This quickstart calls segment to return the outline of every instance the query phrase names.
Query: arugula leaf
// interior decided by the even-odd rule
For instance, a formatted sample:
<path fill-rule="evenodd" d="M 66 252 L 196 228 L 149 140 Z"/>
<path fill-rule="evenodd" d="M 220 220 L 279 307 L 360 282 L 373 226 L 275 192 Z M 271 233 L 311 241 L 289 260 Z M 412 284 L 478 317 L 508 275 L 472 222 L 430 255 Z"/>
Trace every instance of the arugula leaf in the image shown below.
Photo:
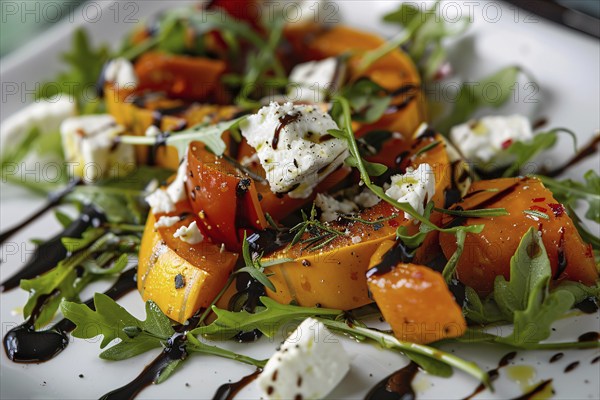
<path fill-rule="evenodd" d="M 380 119 L 390 104 L 392 99 L 384 88 L 370 79 L 363 78 L 358 80 L 351 85 L 344 88 L 342 92 L 343 96 L 348 99 L 353 113 L 353 120 L 360 122 L 371 123 Z"/>
<path fill-rule="evenodd" d="M 92 185 L 78 186 L 66 196 L 65 201 L 81 204 L 93 204 L 103 211 L 111 223 L 120 223 L 143 224 L 147 218 L 148 206 L 143 198 L 146 194 L 145 189 L 149 183 L 155 180 L 162 182 L 172 175 L 172 171 L 158 167 L 140 166 L 124 177 L 104 180 Z"/>
<path fill-rule="evenodd" d="M 588 203 L 588 208 L 585 217 L 597 223 L 600 223 L 600 177 L 595 170 L 589 170 L 584 175 L 585 182 L 579 182 L 569 179 L 560 181 L 547 177 L 541 175 L 537 176 L 548 189 L 551 190 L 555 198 L 566 206 L 576 207 L 578 201 L 582 200 Z"/>
<path fill-rule="evenodd" d="M 206 144 L 214 154 L 219 156 L 223 154 L 226 149 L 226 145 L 222 138 L 222 133 L 234 127 L 238 126 L 241 121 L 246 119 L 248 116 L 244 116 L 228 121 L 220 122 L 216 124 L 207 126 L 202 123 L 182 131 L 176 132 L 172 132 L 166 139 L 162 139 L 165 144 L 176 148 L 181 159 L 185 155 L 189 144 L 193 141 L 200 141 Z M 120 141 L 127 144 L 153 146 L 157 144 L 158 138 L 154 137 L 131 136 L 125 135 L 120 137 Z"/>
<path fill-rule="evenodd" d="M 574 299 L 574 304 L 577 304 L 589 298 L 593 298 L 600 301 L 600 282 L 597 282 L 595 286 L 588 286 L 583 284 L 579 282 L 567 281 L 563 281 L 557 286 L 555 290 L 564 290 L 569 292 L 573 295 Z"/>
<path fill-rule="evenodd" d="M 442 276 L 447 283 L 450 283 L 455 274 L 456 267 L 464 249 L 464 244 L 466 237 L 466 232 L 463 230 L 461 230 L 456 233 L 456 240 L 457 248 L 453 254 L 448 260 L 442 272 Z"/>
<path fill-rule="evenodd" d="M 260 259 L 262 255 L 256 253 L 256 257 L 250 253 L 249 243 L 246 237 L 246 233 L 244 230 L 244 235 L 242 247 L 242 252 L 243 258 L 245 262 L 245 267 L 241 268 L 235 272 L 237 274 L 245 272 L 249 274 L 249 275 L 271 291 L 276 291 L 274 284 L 269 280 L 267 276 L 264 272 L 264 268 L 261 264 Z"/>
<path fill-rule="evenodd" d="M 62 55 L 63 62 L 64 60 L 70 69 L 66 71 L 59 73 L 57 77 L 43 84 L 37 94 L 37 98 L 50 97 L 63 93 L 73 96 L 77 102 L 79 113 L 93 113 L 101 111 L 104 103 L 94 94 L 96 81 L 101 73 L 104 64 L 110 57 L 110 53 L 107 46 L 102 46 L 96 49 L 93 48 L 86 32 L 82 27 L 73 32 L 72 47 L 71 51 Z"/>
<path fill-rule="evenodd" d="M 573 138 L 574 148 L 577 149 L 577 144 L 576 135 L 570 130 L 562 128 L 558 128 L 545 132 L 537 133 L 530 142 L 518 141 L 511 144 L 505 151 L 509 154 L 515 155 L 515 160 L 513 164 L 503 172 L 503 176 L 508 177 L 516 175 L 519 171 L 529 160 L 533 159 L 543 151 L 551 148 L 556 144 L 557 138 L 559 132 L 566 132 Z"/>
<path fill-rule="evenodd" d="M 469 119 L 472 114 L 480 108 L 487 107 L 497 108 L 503 105 L 510 97 L 511 93 L 511 88 L 517 81 L 518 77 L 521 72 L 521 68 L 517 66 L 510 66 L 504 68 L 492 75 L 482 79 L 477 82 L 464 82 L 458 92 L 456 101 L 453 108 L 448 115 L 436 124 L 436 128 L 443 134 L 448 134 L 452 127 Z M 491 97 L 486 95 L 485 89 L 491 86 L 497 87 L 499 92 L 499 96 Z"/>
<path fill-rule="evenodd" d="M 304 307 L 285 305 L 280 304 L 273 300 L 267 297 L 260 297 L 260 301 L 265 307 L 263 310 L 252 313 L 245 311 L 234 312 L 220 309 L 215 306 L 211 307 L 217 318 L 217 319 L 209 325 L 198 327 L 190 332 L 194 335 L 203 335 L 209 338 L 219 340 L 225 340 L 234 337 L 239 331 L 251 331 L 258 328 L 266 337 L 273 337 L 279 328 L 289 322 L 294 320 L 303 319 L 317 315 L 326 316 L 339 316 L 343 311 L 333 309 L 310 307 Z"/>
<path fill-rule="evenodd" d="M 427 81 L 434 79 L 436 75 L 447 58 L 447 53 L 442 43 L 443 39 L 457 35 L 465 31 L 471 22 L 466 18 L 461 18 L 460 21 L 452 21 L 452 23 L 447 23 L 445 18 L 441 17 L 437 14 L 440 2 L 436 1 L 431 9 L 422 11 L 412 3 L 404 3 L 395 11 L 384 16 L 383 20 L 384 22 L 400 24 L 408 29 L 414 29 L 411 37 L 403 46 L 415 62 L 419 68 L 421 75 Z"/>
<path fill-rule="evenodd" d="M 61 211 L 57 209 L 54 211 L 55 217 L 64 229 L 65 228 L 70 225 L 73 221 L 73 219 L 69 216 Z"/>
<path fill-rule="evenodd" d="M 28 291 L 30 295 L 23 311 L 25 318 L 29 317 L 41 296 L 52 294 L 45 302 L 41 312 L 36 321 L 36 327 L 42 327 L 51 321 L 63 300 L 78 301 L 80 292 L 92 281 L 111 274 L 116 274 L 123 270 L 127 264 L 126 252 L 130 253 L 137 252 L 137 247 L 130 245 L 135 242 L 139 243 L 139 238 L 134 236 L 118 236 L 101 228 L 90 228 L 83 233 L 82 238 L 63 238 L 63 244 L 69 253 L 67 257 L 59 262 L 57 266 L 45 273 L 33 279 L 21 280 L 20 284 L 21 288 Z M 123 254 L 112 267 L 104 268 L 115 258 Z M 77 267 L 83 266 L 82 272 L 78 275 Z M 122 248 L 123 242 L 127 245 Z M 100 252 L 101 256 L 95 256 Z"/>
<path fill-rule="evenodd" d="M 87 339 L 102 335 L 103 337 L 100 347 L 104 348 L 113 340 L 120 338 L 120 342 L 100 354 L 101 358 L 109 360 L 120 360 L 132 357 L 154 348 L 160 348 L 175 332 L 169 319 L 161 311 L 155 303 L 151 301 L 146 302 L 146 320 L 141 321 L 134 317 L 126 310 L 105 294 L 98 293 L 94 294 L 94 303 L 95 311 L 84 304 L 65 301 L 61 307 L 63 314 L 77 326 L 72 333 L 74 337 Z"/>
<path fill-rule="evenodd" d="M 344 322 L 331 320 L 317 317 L 316 319 L 323 323 L 327 327 L 333 329 L 334 331 L 346 333 L 355 336 L 367 338 L 377 343 L 384 348 L 396 350 L 402 352 L 419 364 L 424 358 L 430 361 L 425 363 L 424 362 L 423 367 L 442 376 L 449 376 L 448 368 L 441 367 L 435 362 L 440 362 L 452 367 L 457 368 L 476 378 L 488 387 L 492 387 L 488 374 L 481 369 L 478 365 L 473 362 L 464 360 L 454 355 L 429 346 L 408 342 L 402 341 L 391 335 L 375 330 L 359 326 L 350 326 Z"/>
<path fill-rule="evenodd" d="M 467 319 L 480 324 L 484 324 L 500 322 L 505 320 L 504 316 L 497 305 L 490 296 L 482 302 L 475 290 L 470 287 L 465 287 L 465 303 L 463 309 L 463 313 Z"/>
<path fill-rule="evenodd" d="M 503 321 L 512 322 L 514 329 L 510 335 L 503 337 L 487 334 L 477 339 L 499 343 L 521 348 L 541 348 L 547 344 L 538 344 L 549 337 L 551 332 L 551 325 L 573 307 L 577 300 L 582 300 L 590 294 L 597 296 L 599 291 L 598 286 L 589 288 L 577 283 L 564 283 L 550 291 L 551 272 L 550 263 L 543 242 L 535 229 L 531 228 L 523 237 L 517 250 L 511 259 L 510 272 L 510 280 L 506 281 L 503 276 L 496 277 L 493 294 L 483 302 L 472 288 L 466 288 L 465 317 L 482 324 Z M 552 345 L 554 346 L 563 345 L 568 348 L 573 345 L 569 343 Z"/>

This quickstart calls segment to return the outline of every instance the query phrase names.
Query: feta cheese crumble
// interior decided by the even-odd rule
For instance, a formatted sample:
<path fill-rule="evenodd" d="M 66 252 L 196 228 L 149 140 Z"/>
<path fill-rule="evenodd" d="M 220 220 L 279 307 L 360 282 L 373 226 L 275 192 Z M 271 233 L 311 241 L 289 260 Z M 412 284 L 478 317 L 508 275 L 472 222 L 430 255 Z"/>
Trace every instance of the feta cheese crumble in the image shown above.
<path fill-rule="evenodd" d="M 453 143 L 467 160 L 483 163 L 494 163 L 497 168 L 511 163 L 511 158 L 502 151 L 507 148 L 515 141 L 526 141 L 532 139 L 533 135 L 530 123 L 526 117 L 519 115 L 513 115 L 511 116 L 488 116 L 477 120 L 473 120 L 466 123 L 455 126 L 451 129 L 450 134 Z"/>
<path fill-rule="evenodd" d="M 435 175 L 430 165 L 426 163 L 419 165 L 417 169 L 407 168 L 406 174 L 398 174 L 391 177 L 391 186 L 386 190 L 386 194 L 400 203 L 409 203 L 419 214 L 423 215 L 424 211 L 424 204 L 433 198 L 435 191 Z M 414 218 L 405 212 L 405 217 L 410 220 Z"/>
<path fill-rule="evenodd" d="M 81 177 L 85 182 L 90 183 L 105 177 L 117 177 L 124 176 L 132 170 L 136 163 L 133 145 L 119 143 L 116 139 L 123 130 L 122 126 L 118 125 L 113 117 L 107 114 L 88 115 L 66 118 L 60 126 L 61 139 L 66 161 L 70 164 L 72 174 Z"/>
<path fill-rule="evenodd" d="M 125 88 L 126 89 L 135 89 L 138 84 L 138 78 L 131 62 L 124 58 L 120 57 L 107 62 L 104 72 L 104 78 L 107 82 L 111 82 L 119 89 Z"/>
<path fill-rule="evenodd" d="M 291 101 L 321 102 L 325 102 L 328 93 L 333 93 L 337 88 L 344 77 L 344 70 L 340 60 L 334 57 L 330 57 L 320 61 L 311 61 L 296 65 L 289 74 L 289 88 L 287 96 Z"/>
<path fill-rule="evenodd" d="M 326 194 L 318 193 L 315 199 L 315 206 L 321 210 L 321 214 L 320 218 L 321 222 L 328 222 L 336 220 L 341 215 L 354 213 L 358 211 L 358 206 L 353 202 L 347 199 L 338 200 L 332 196 Z"/>
<path fill-rule="evenodd" d="M 345 141 L 333 137 L 326 132 L 330 129 L 338 129 L 337 125 L 328 114 L 322 112 L 310 105 L 294 105 L 288 102 L 282 105 L 272 102 L 244 121 L 240 126 L 242 134 L 250 145 L 256 149 L 260 162 L 264 169 L 271 190 L 276 193 L 288 193 L 291 198 L 307 198 L 317 184 L 340 166 L 348 155 L 348 151 Z"/>
<path fill-rule="evenodd" d="M 152 209 L 153 214 L 168 213 L 175 211 L 175 206 L 165 189 L 159 188 L 153 192 L 149 195 L 145 197 L 145 200 L 149 205 Z"/>
<path fill-rule="evenodd" d="M 180 218 L 176 216 L 161 216 L 158 221 L 154 224 L 154 228 L 169 227 L 173 226 L 176 223 L 180 220 Z"/>
<path fill-rule="evenodd" d="M 196 220 L 187 226 L 183 226 L 176 230 L 172 237 L 177 238 L 187 243 L 192 245 L 197 244 L 203 241 L 204 237 L 200 231 L 197 225 Z"/>
<path fill-rule="evenodd" d="M 44 134 L 58 132 L 61 124 L 63 120 L 76 114 L 76 103 L 74 99 L 65 94 L 61 94 L 51 98 L 36 100 L 33 104 L 28 105 L 4 120 L 0 125 L 0 137 L 4 140 L 12 141 L 15 140 L 19 141 L 34 128 L 39 129 L 40 133 Z"/>
<path fill-rule="evenodd" d="M 187 171 L 187 155 L 180 164 L 178 170 L 175 180 L 168 186 L 166 190 L 172 202 L 175 203 L 185 200 L 187 197 L 185 191 L 185 182 L 188 178 Z"/>
<path fill-rule="evenodd" d="M 262 372 L 257 379 L 257 383 L 266 399 L 320 399 L 328 395 L 339 383 L 350 369 L 350 360 L 342 345 L 327 329 L 321 322 L 311 318 L 306 318 L 286 340 L 275 354 L 269 359 Z"/>

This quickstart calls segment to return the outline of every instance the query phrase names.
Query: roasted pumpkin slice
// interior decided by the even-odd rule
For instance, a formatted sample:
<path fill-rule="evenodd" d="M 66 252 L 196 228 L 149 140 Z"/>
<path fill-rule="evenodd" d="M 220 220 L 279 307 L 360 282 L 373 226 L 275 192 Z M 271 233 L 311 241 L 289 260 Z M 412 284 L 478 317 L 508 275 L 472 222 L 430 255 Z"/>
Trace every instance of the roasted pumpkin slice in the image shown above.
<path fill-rule="evenodd" d="M 361 31 L 345 26 L 336 26 L 329 29 L 321 29 L 315 25 L 295 26 L 291 25 L 286 29 L 285 34 L 297 53 L 306 55 L 303 61 L 316 60 L 348 54 L 352 54 L 349 60 L 350 76 L 353 80 L 366 76 L 392 93 L 396 92 L 395 100 L 387 113 L 376 123 L 361 126 L 355 130 L 359 137 L 366 132 L 378 129 L 384 129 L 402 134 L 408 140 L 421 123 L 426 120 L 426 112 L 425 103 L 420 88 L 421 81 L 417 70 L 409 56 L 399 50 L 394 50 L 374 63 L 365 71 L 358 70 L 358 66 L 364 52 L 375 49 L 385 43 L 384 39 L 377 35 Z"/>
<path fill-rule="evenodd" d="M 136 93 L 122 89 L 118 90 L 111 85 L 105 85 L 104 90 L 107 110 L 115 119 L 117 123 L 124 126 L 127 133 L 133 135 L 144 136 L 148 128 L 153 125 L 164 131 L 178 130 L 195 125 L 202 122 L 207 122 L 215 123 L 232 119 L 239 109 L 234 106 L 225 106 L 206 104 L 188 104 L 180 100 L 167 99 L 159 95 L 148 95 Z M 153 156 L 153 162 L 157 165 L 176 170 L 180 161 L 180 156 L 173 146 L 161 146 L 155 149 L 145 146 L 138 146 L 136 154 L 138 163 L 143 164 L 150 162 L 149 155 Z M 222 137 L 226 142 L 229 140 L 228 136 Z"/>
<path fill-rule="evenodd" d="M 148 217 L 140 248 L 137 276 L 138 289 L 144 301 L 153 300 L 169 318 L 181 323 L 193 316 L 196 311 L 209 305 L 225 284 L 238 258 L 238 254 L 227 251 L 211 241 L 204 231 L 204 240 L 196 244 L 190 244 L 172 236 L 180 227 L 188 226 L 195 220 L 200 227 L 199 219 L 194 216 L 188 202 L 179 202 L 177 206 L 177 211 L 168 215 L 180 217 L 178 222 L 169 227 L 155 227 L 156 218 L 166 214 L 155 216 L 151 213 Z"/>
<path fill-rule="evenodd" d="M 136 74 L 139 80 L 139 90 L 148 90 L 160 92 L 164 92 L 170 97 L 199 101 L 206 100 L 211 96 L 219 81 L 219 76 L 227 69 L 224 61 L 205 58 L 180 55 L 175 55 L 157 52 L 147 52 L 140 56 L 136 61 L 134 66 Z"/>
<path fill-rule="evenodd" d="M 397 226 L 403 225 L 414 231 L 418 227 L 405 217 L 403 213 L 387 203 L 381 202 L 373 207 L 363 210 L 358 216 L 361 220 L 370 221 L 369 225 L 356 221 L 333 221 L 328 228 L 344 233 L 333 237 L 332 241 L 316 250 L 307 247 L 307 243 L 299 243 L 289 248 L 285 248 L 267 256 L 271 259 L 290 258 L 294 260 L 269 267 L 270 278 L 276 287 L 276 292 L 268 291 L 268 296 L 283 304 L 294 301 L 303 306 L 314 306 L 318 304 L 326 307 L 349 310 L 372 302 L 368 294 L 365 274 L 368 268 L 370 258 L 382 242 L 395 238 Z M 432 200 L 440 208 L 444 203 L 444 192 L 450 185 L 450 171 L 448 159 L 443 143 L 413 158 L 412 166 L 428 162 L 433 168 L 436 184 L 436 192 Z M 442 140 L 438 135 L 418 140 L 412 155 L 435 140 Z M 431 220 L 439 222 L 442 216 L 434 213 Z M 314 236 L 309 232 L 304 234 L 303 239 L 307 240 Z"/>
<path fill-rule="evenodd" d="M 370 291 L 385 319 L 391 326 L 395 336 L 400 340 L 424 344 L 438 341 L 442 339 L 462 336 L 468 328 L 460 306 L 458 305 L 440 273 L 425 266 L 397 261 L 393 254 L 395 242 L 387 239 L 379 247 L 371 259 L 367 282 Z"/>
<path fill-rule="evenodd" d="M 239 235 L 239 228 L 248 228 L 256 230 L 266 229 L 268 225 L 261 207 L 255 183 L 252 179 L 237 169 L 225 158 L 216 156 L 207 150 L 201 142 L 192 142 L 188 148 L 188 178 L 185 182 L 187 192 L 192 208 L 215 242 L 224 243 L 227 248 L 234 251 L 241 247 L 241 239 Z"/>
<path fill-rule="evenodd" d="M 460 281 L 473 288 L 481 295 L 491 293 L 496 276 L 503 276 L 508 280 L 510 276 L 510 259 L 517 249 L 523 235 L 532 227 L 537 228 L 540 233 L 549 258 L 554 280 L 567 279 L 591 285 L 596 282 L 598 275 L 591 247 L 582 240 L 566 210 L 553 196 L 551 192 L 536 178 L 505 178 L 474 182 L 464 200 L 456 205 L 466 210 L 470 209 L 504 207 L 511 215 L 505 216 L 472 219 L 468 218 L 462 219 L 444 215 L 444 223 L 469 225 L 474 224 L 484 224 L 486 228 L 479 234 L 467 234 L 463 253 L 458 263 L 457 274 Z M 450 257 L 457 248 L 454 236 L 440 233 L 440 242 L 445 256 Z"/>

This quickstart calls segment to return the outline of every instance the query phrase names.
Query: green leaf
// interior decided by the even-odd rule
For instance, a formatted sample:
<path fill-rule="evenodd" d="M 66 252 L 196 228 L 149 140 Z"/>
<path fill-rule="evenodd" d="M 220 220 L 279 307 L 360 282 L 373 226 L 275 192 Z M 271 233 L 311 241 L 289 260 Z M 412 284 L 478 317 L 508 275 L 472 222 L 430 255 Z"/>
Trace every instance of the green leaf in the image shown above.
<path fill-rule="evenodd" d="M 504 178 L 516 175 L 519 171 L 526 163 L 534 158 L 543 151 L 551 148 L 556 144 L 557 138 L 557 131 L 553 130 L 552 131 L 536 134 L 530 142 L 517 141 L 511 144 L 506 151 L 506 152 L 515 156 L 515 160 L 511 166 L 503 173 Z"/>
<path fill-rule="evenodd" d="M 175 332 L 168 317 L 161 311 L 157 304 L 152 301 L 146 301 L 146 320 L 142 322 L 141 327 L 144 331 L 148 332 L 160 338 L 170 338 Z"/>
<path fill-rule="evenodd" d="M 424 362 L 423 369 L 429 369 L 436 374 L 449 377 L 448 366 L 457 368 L 476 378 L 488 387 L 491 387 L 489 377 L 478 365 L 472 362 L 464 360 L 454 355 L 435 348 L 424 345 L 402 341 L 391 335 L 375 330 L 358 326 L 350 326 L 344 322 L 330 320 L 323 318 L 316 318 L 327 327 L 339 332 L 346 333 L 356 337 L 364 337 L 376 342 L 384 348 L 395 350 L 402 352 L 417 363 Z M 445 363 L 448 367 L 440 367 L 438 362 Z"/>
<path fill-rule="evenodd" d="M 372 123 L 380 119 L 383 114 L 391 103 L 391 98 L 385 89 L 373 81 L 367 78 L 358 79 L 353 85 L 343 88 L 343 96 L 347 98 L 350 104 L 352 111 L 352 119 L 356 121 L 367 123 Z"/>
<path fill-rule="evenodd" d="M 466 233 L 463 229 L 456 232 L 456 241 L 457 247 L 455 251 L 452 256 L 448 260 L 442 272 L 442 276 L 447 283 L 450 283 L 455 274 L 456 267 L 464 249 L 464 244 L 466 237 Z"/>
<path fill-rule="evenodd" d="M 509 99 L 512 92 L 511 88 L 516 83 L 521 70 L 519 66 L 509 66 L 488 77 L 484 78 L 477 82 L 466 82 L 462 84 L 457 95 L 455 104 L 449 115 L 437 124 L 437 129 L 444 134 L 447 134 L 453 126 L 467 121 L 472 114 L 479 109 L 487 107 L 497 108 L 503 105 Z M 492 86 L 496 89 L 494 97 L 486 91 Z"/>
<path fill-rule="evenodd" d="M 579 282 L 569 281 L 562 281 L 554 290 L 562 290 L 570 292 L 574 298 L 574 304 L 577 304 L 589 298 L 593 298 L 600 301 L 600 282 L 597 282 L 595 286 L 587 286 Z"/>
<path fill-rule="evenodd" d="M 587 288 L 581 284 L 571 283 L 564 283 L 550 291 L 551 272 L 549 260 L 542 240 L 535 229 L 531 228 L 523 237 L 517 250 L 511 259 L 510 280 L 506 281 L 502 276 L 497 276 L 492 294 L 483 304 L 473 289 L 467 288 L 466 293 L 465 316 L 471 320 L 481 323 L 505 321 L 513 323 L 513 332 L 508 336 L 504 337 L 489 335 L 482 339 L 521 348 L 531 349 L 540 348 L 573 347 L 591 347 L 573 343 L 541 344 L 539 342 L 548 338 L 551 332 L 551 325 L 573 307 L 576 301 L 586 298 L 588 294 L 598 294 L 598 286 Z"/>
<path fill-rule="evenodd" d="M 69 226 L 73 221 L 73 219 L 69 216 L 58 209 L 56 209 L 54 213 L 56 218 L 63 228 L 65 228 Z"/>
<path fill-rule="evenodd" d="M 147 193 L 145 189 L 149 183 L 155 180 L 162 182 L 172 175 L 172 171 L 163 168 L 144 166 L 140 166 L 124 177 L 104 180 L 98 182 L 94 185 L 76 186 L 72 192 L 66 197 L 65 201 L 80 204 L 93 204 L 104 212 L 111 223 L 132 224 L 141 224 L 145 222 L 148 211 L 148 206 L 144 199 Z"/>
<path fill-rule="evenodd" d="M 597 223 L 600 223 L 600 177 L 595 170 L 589 170 L 584 175 L 584 182 L 579 182 L 569 179 L 561 181 L 555 180 L 551 178 L 543 176 L 537 176 L 549 190 L 550 189 L 557 200 L 562 203 L 573 208 L 577 206 L 577 201 L 584 201 L 588 203 L 588 208 L 585 217 Z"/>
<path fill-rule="evenodd" d="M 439 1 L 436 1 L 431 9 L 422 11 L 412 3 L 402 3 L 398 10 L 384 16 L 384 22 L 401 24 L 410 34 L 403 46 L 418 67 L 425 81 L 432 80 L 446 59 L 446 51 L 441 42 L 445 39 L 457 35 L 465 31 L 470 22 L 468 18 L 462 18 L 458 21 L 447 22 L 443 15 L 438 15 Z"/>
<path fill-rule="evenodd" d="M 453 373 L 452 367 L 448 364 L 429 356 L 425 356 L 415 352 L 405 351 L 404 353 L 408 358 L 416 363 L 426 372 L 431 375 L 446 378 L 452 377 Z"/>
<path fill-rule="evenodd" d="M 106 295 L 101 293 L 96 293 L 94 297 L 95 312 L 86 305 L 67 301 L 62 303 L 61 309 L 65 317 L 73 322 L 76 326 L 75 330 L 71 333 L 75 337 L 85 339 L 90 339 L 99 336 L 103 336 L 100 346 L 102 348 L 106 347 L 112 340 L 119 339 L 126 341 L 131 340 L 122 328 L 133 326 L 142 328 L 141 322 L 131 315 L 126 309 L 119 305 L 112 299 Z"/>
<path fill-rule="evenodd" d="M 118 361 L 128 359 L 144 353 L 153 349 L 161 347 L 161 340 L 153 336 L 145 335 L 142 340 L 139 335 L 134 341 L 122 341 L 113 346 L 112 346 L 100 353 L 99 358 L 112 361 Z"/>
<path fill-rule="evenodd" d="M 369 162 L 363 159 L 362 163 L 367 172 L 370 176 L 379 176 L 385 173 L 389 169 L 385 165 L 378 163 Z M 354 167 L 356 168 L 359 164 L 355 156 L 352 155 L 347 157 L 345 161 L 344 161 L 347 166 Z"/>
<path fill-rule="evenodd" d="M 513 314 L 517 311 L 525 310 L 532 299 L 532 293 L 536 293 L 547 289 L 551 275 L 550 263 L 545 249 L 543 243 L 536 230 L 532 226 L 523 237 L 516 252 L 511 258 L 510 263 L 510 280 L 506 281 L 503 276 L 497 276 L 494 285 L 494 299 L 505 316 L 508 320 L 512 320 Z"/>
<path fill-rule="evenodd" d="M 562 316 L 574 306 L 574 297 L 571 292 L 563 290 L 555 291 L 551 293 L 546 292 L 548 289 L 545 283 L 540 283 L 530 294 L 529 302 L 526 309 L 515 311 L 514 320 L 514 331 L 510 336 L 500 341 L 516 345 L 526 345 L 529 343 L 538 343 L 551 335 L 551 324 Z"/>
<path fill-rule="evenodd" d="M 89 38 L 86 32 L 83 28 L 79 28 L 74 32 L 72 42 L 72 48 L 70 52 L 62 54 L 62 59 L 67 65 L 69 69 L 60 73 L 53 79 L 43 84 L 37 94 L 37 98 L 46 97 L 51 97 L 60 93 L 65 93 L 73 96 L 77 102 L 79 113 L 92 112 L 98 112 L 103 105 L 99 98 L 95 94 L 95 84 L 102 70 L 104 63 L 111 57 L 107 46 L 102 46 L 98 48 L 94 49 L 91 45 Z"/>
<path fill-rule="evenodd" d="M 467 319 L 480 324 L 486 324 L 500 322 L 506 319 L 492 298 L 487 298 L 483 303 L 473 288 L 469 287 L 465 287 L 465 303 L 463 307 L 463 313 Z"/>
<path fill-rule="evenodd" d="M 266 337 L 273 337 L 279 328 L 289 322 L 296 320 L 300 320 L 318 315 L 327 316 L 327 315 L 334 316 L 340 315 L 342 311 L 333 309 L 310 307 L 303 307 L 280 304 L 273 300 L 266 297 L 261 297 L 260 301 L 266 308 L 253 314 L 246 311 L 235 312 L 220 309 L 213 305 L 213 311 L 217 317 L 215 321 L 209 325 L 197 328 L 191 332 L 195 335 L 201 334 L 213 339 L 224 340 L 231 338 L 241 331 L 251 331 L 258 328 Z"/>

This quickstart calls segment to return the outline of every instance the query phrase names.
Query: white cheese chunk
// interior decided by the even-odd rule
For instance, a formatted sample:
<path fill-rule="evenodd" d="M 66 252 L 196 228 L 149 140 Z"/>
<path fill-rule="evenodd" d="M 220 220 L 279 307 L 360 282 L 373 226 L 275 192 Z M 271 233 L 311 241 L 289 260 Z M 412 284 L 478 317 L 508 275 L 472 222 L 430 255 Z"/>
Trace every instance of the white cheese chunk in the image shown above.
<path fill-rule="evenodd" d="M 533 135 L 530 123 L 526 117 L 519 115 L 514 115 L 510 116 L 489 116 L 452 127 L 450 134 L 453 143 L 460 151 L 464 157 L 471 161 L 482 163 L 492 163 L 493 165 L 486 168 L 501 167 L 511 163 L 511 157 L 503 151 L 516 141 L 526 141 L 532 139 Z"/>
<path fill-rule="evenodd" d="M 161 216 L 158 221 L 154 224 L 154 228 L 169 227 L 173 226 L 176 223 L 180 220 L 180 218 L 176 216 Z"/>
<path fill-rule="evenodd" d="M 257 384 L 264 394 L 265 399 L 322 399 L 337 386 L 349 370 L 350 362 L 348 355 L 337 338 L 333 336 L 321 322 L 311 318 L 306 318 L 286 340 L 278 351 L 270 358 L 262 372 L 257 379 Z"/>
<path fill-rule="evenodd" d="M 258 113 L 251 116 L 240 125 L 241 132 L 249 144 L 256 149 L 260 162 L 264 169 L 271 190 L 276 193 L 288 193 L 291 198 L 305 198 L 309 196 L 316 185 L 342 164 L 348 154 L 346 141 L 329 136 L 327 130 L 339 128 L 328 114 L 321 112 L 312 105 L 299 105 L 295 106 L 291 103 L 280 104 L 272 102 L 269 106 L 261 108 Z"/>
<path fill-rule="evenodd" d="M 358 211 L 358 206 L 353 202 L 347 199 L 338 200 L 330 195 L 320 193 L 316 195 L 315 206 L 321 210 L 320 220 L 323 222 L 327 222 L 336 220 L 341 215 L 354 213 Z"/>
<path fill-rule="evenodd" d="M 87 115 L 67 118 L 62 123 L 60 127 L 63 148 L 66 161 L 70 163 L 71 173 L 82 178 L 85 182 L 89 183 L 105 177 L 117 177 L 124 176 L 135 167 L 135 155 L 133 145 L 119 143 L 114 140 L 123 131 L 123 127 L 117 124 L 113 117 L 107 114 L 101 115 Z"/>
<path fill-rule="evenodd" d="M 300 102 L 301 101 L 318 103 L 326 100 L 328 93 L 332 93 L 336 90 L 338 83 L 342 81 L 344 69 L 340 63 L 341 61 L 334 57 L 330 57 L 320 61 L 312 61 L 296 65 L 289 74 L 289 89 L 287 95 L 290 101 Z"/>
<path fill-rule="evenodd" d="M 149 205 L 152 209 L 153 214 L 165 213 L 169 213 L 175 211 L 175 205 L 166 191 L 165 189 L 159 188 L 150 194 L 151 195 L 146 196 L 145 200 Z"/>
<path fill-rule="evenodd" d="M 409 203 L 419 214 L 423 215 L 425 203 L 432 199 L 435 193 L 435 175 L 430 165 L 426 163 L 419 165 L 417 169 L 407 168 L 406 174 L 398 174 L 391 177 L 391 184 L 385 193 L 392 198 L 401 203 Z M 404 214 L 407 219 L 414 219 L 408 214 Z"/>
<path fill-rule="evenodd" d="M 40 99 L 29 105 L 2 121 L 0 125 L 0 135 L 3 139 L 10 140 L 21 140 L 31 129 L 36 128 L 43 134 L 58 132 L 61 124 L 63 120 L 76 114 L 76 101 L 65 94 L 61 94 L 54 97 L 46 99 Z"/>
<path fill-rule="evenodd" d="M 176 231 L 173 235 L 174 238 L 178 238 L 183 241 L 190 244 L 197 244 L 203 241 L 204 237 L 200 231 L 197 225 L 196 220 L 188 226 L 183 226 L 176 230 Z"/>
<path fill-rule="evenodd" d="M 178 169 L 178 171 L 175 180 L 168 186 L 166 190 L 172 202 L 175 203 L 186 199 L 185 182 L 188 178 L 187 171 L 187 156 L 185 156 Z"/>
<path fill-rule="evenodd" d="M 118 89 L 135 89 L 138 84 L 138 78 L 131 62 L 124 58 L 120 57 L 109 61 L 106 66 L 104 72 L 104 79 L 108 82 L 112 82 Z"/>
<path fill-rule="evenodd" d="M 354 202 L 361 208 L 369 208 L 374 206 L 378 204 L 381 200 L 378 196 L 368 189 L 366 189 L 357 194 L 354 198 Z"/>

